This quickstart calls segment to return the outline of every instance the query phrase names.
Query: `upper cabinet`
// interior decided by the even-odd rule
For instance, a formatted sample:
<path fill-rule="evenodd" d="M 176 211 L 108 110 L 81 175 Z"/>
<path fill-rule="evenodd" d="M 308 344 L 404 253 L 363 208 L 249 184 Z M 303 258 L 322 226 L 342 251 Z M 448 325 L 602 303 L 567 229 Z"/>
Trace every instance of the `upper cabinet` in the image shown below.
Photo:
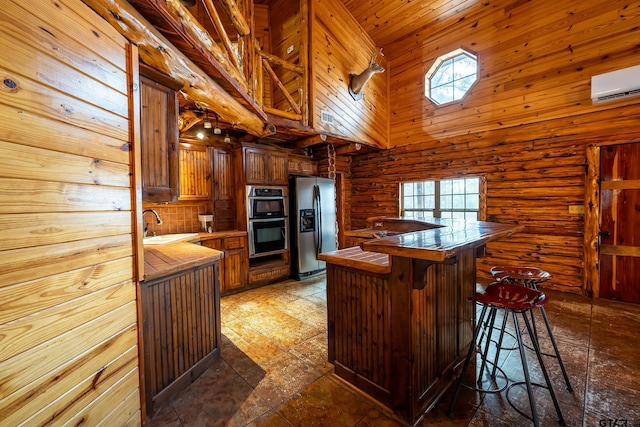
<path fill-rule="evenodd" d="M 141 76 L 141 145 L 142 171 L 142 201 L 157 202 L 171 202 L 178 200 L 179 190 L 179 179 L 178 170 L 179 166 L 178 151 L 178 102 L 175 89 L 145 76 Z"/>
<path fill-rule="evenodd" d="M 318 166 L 317 161 L 311 158 L 303 156 L 291 154 L 290 153 L 288 161 L 288 173 L 291 175 L 300 175 L 313 176 L 318 175 Z"/>
<path fill-rule="evenodd" d="M 205 146 L 186 143 L 181 143 L 179 152 L 180 190 L 180 195 L 179 200 L 209 200 L 211 196 L 211 162 L 209 152 L 209 148 Z"/>
<path fill-rule="evenodd" d="M 274 150 L 256 147 L 243 147 L 244 160 L 245 184 L 274 185 L 288 185 L 288 154 Z"/>

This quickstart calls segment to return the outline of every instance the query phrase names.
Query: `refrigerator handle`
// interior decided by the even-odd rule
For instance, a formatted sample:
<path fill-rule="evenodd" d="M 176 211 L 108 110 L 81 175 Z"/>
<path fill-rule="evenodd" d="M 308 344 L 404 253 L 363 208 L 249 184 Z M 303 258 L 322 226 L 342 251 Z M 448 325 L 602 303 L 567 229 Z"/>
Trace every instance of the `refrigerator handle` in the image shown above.
<path fill-rule="evenodd" d="M 317 218 L 316 231 L 315 239 L 316 249 L 316 259 L 319 254 L 322 246 L 321 241 L 322 237 L 321 228 L 321 212 L 320 193 L 318 185 L 314 185 L 313 190 L 314 191 L 313 200 L 314 206 L 313 206 L 315 214 Z"/>
<path fill-rule="evenodd" d="M 320 188 L 321 187 L 317 186 L 318 190 L 318 216 L 319 220 L 318 229 L 319 243 L 317 251 L 317 255 L 319 255 L 322 250 L 323 245 L 322 232 L 322 204 Z"/>

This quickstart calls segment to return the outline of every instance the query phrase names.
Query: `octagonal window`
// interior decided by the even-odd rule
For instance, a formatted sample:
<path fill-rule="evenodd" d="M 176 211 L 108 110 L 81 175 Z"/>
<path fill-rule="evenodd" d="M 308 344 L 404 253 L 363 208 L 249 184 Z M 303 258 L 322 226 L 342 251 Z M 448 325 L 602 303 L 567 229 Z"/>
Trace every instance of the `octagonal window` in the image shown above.
<path fill-rule="evenodd" d="M 425 76 L 425 95 L 436 104 L 444 104 L 462 99 L 477 79 L 477 56 L 462 49 L 458 49 L 438 58 Z"/>

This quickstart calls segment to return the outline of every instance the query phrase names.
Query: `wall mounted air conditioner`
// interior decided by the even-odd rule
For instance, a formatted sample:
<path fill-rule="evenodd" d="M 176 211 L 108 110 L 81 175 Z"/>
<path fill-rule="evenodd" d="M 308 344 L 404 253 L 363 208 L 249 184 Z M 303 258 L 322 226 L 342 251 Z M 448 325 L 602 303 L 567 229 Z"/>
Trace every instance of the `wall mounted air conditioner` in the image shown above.
<path fill-rule="evenodd" d="M 624 98 L 636 95 L 640 95 L 640 65 L 631 67 L 591 77 L 591 96 L 593 104 L 612 100 Z"/>

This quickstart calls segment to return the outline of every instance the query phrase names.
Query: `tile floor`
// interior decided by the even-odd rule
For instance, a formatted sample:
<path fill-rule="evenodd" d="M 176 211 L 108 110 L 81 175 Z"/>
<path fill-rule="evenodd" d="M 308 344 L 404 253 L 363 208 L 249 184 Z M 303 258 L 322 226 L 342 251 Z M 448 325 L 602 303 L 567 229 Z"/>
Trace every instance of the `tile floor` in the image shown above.
<path fill-rule="evenodd" d="M 148 421 L 147 426 L 330 426 L 401 426 L 386 409 L 352 389 L 333 376 L 331 364 L 327 363 L 326 305 L 324 276 L 299 282 L 288 281 L 221 298 L 222 330 L 221 360 L 212 367 Z M 545 357 L 567 426 L 640 426 L 640 306 L 604 300 L 593 300 L 569 294 L 547 291 L 550 301 L 546 309 L 575 392 L 567 392 L 557 363 Z M 463 388 L 452 418 L 445 415 L 452 396 L 451 389 L 419 425 L 444 426 L 524 426 L 533 424 L 516 413 L 506 401 L 504 394 L 482 394 Z M 542 426 L 558 426 L 554 408 L 545 389 L 536 389 L 536 398 Z M 501 353 L 500 365 L 511 380 L 521 378 L 518 351 Z M 509 396 L 524 410 L 528 409 L 525 389 L 514 388 Z M 543 382 L 542 377 L 534 375 L 534 381 Z"/>

